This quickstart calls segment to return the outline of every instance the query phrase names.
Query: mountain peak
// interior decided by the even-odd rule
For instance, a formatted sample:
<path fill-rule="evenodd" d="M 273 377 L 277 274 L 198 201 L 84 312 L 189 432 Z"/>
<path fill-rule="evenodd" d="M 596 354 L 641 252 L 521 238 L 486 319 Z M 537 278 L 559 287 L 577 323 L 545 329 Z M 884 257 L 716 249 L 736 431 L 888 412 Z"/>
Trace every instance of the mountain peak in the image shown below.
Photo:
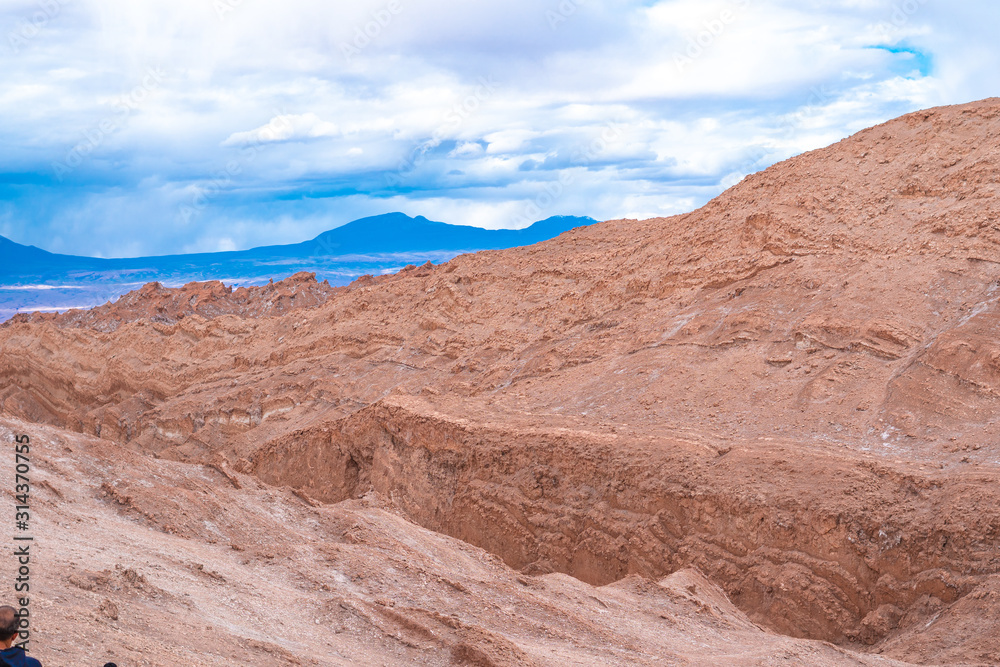
<path fill-rule="evenodd" d="M 564 216 L 551 217 L 523 229 L 487 229 L 473 226 L 449 224 L 430 220 L 422 216 L 411 217 L 399 212 L 359 219 L 321 234 L 310 242 L 316 252 L 331 254 L 342 254 L 447 250 L 467 251 L 505 248 L 536 243 L 550 238 L 576 227 L 593 224 L 598 221 L 591 218 Z"/>

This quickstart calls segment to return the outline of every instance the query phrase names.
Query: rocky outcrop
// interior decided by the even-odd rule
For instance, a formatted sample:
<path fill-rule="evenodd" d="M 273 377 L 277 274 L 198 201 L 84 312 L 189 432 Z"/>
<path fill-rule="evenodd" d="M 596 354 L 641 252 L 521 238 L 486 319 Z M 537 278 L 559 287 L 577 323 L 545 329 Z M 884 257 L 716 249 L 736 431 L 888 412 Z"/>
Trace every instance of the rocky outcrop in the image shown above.
<path fill-rule="evenodd" d="M 487 549 L 515 568 L 532 573 L 565 572 L 594 585 L 605 585 L 631 574 L 654 578 L 694 565 L 718 583 L 755 620 L 791 635 L 873 643 L 893 629 L 876 620 L 889 608 L 908 610 L 929 596 L 944 605 L 958 600 L 997 572 L 1000 558 L 990 546 L 1000 538 L 1000 494 L 995 493 L 1000 476 L 933 474 L 902 462 L 887 463 L 878 457 L 834 450 L 803 455 L 795 443 L 776 443 L 764 449 L 745 442 L 722 448 L 702 440 L 589 431 L 551 422 L 543 426 L 517 415 L 490 415 L 487 423 L 469 416 L 481 412 L 462 405 L 446 415 L 419 399 L 391 397 L 344 419 L 291 433 L 267 444 L 254 457 L 251 470 L 267 483 L 298 488 L 317 499 L 333 503 L 375 491 L 389 498 L 419 524 Z M 944 524 L 926 508 L 930 506 L 949 518 Z"/>
<path fill-rule="evenodd" d="M 173 324 L 187 316 L 197 315 L 208 320 L 227 314 L 251 318 L 282 315 L 297 309 L 314 307 L 326 302 L 332 294 L 343 290 L 329 286 L 328 281 L 317 282 L 315 273 L 300 272 L 276 283 L 272 282 L 266 285 L 234 288 L 219 281 L 193 282 L 178 288 L 165 288 L 159 283 L 150 283 L 137 290 L 129 292 L 117 300 L 88 310 L 73 309 L 60 313 L 35 312 L 18 314 L 0 326 L 9 326 L 13 323 L 46 322 L 61 327 L 88 327 L 104 332 L 114 332 L 124 323 L 145 320 L 166 324 Z"/>

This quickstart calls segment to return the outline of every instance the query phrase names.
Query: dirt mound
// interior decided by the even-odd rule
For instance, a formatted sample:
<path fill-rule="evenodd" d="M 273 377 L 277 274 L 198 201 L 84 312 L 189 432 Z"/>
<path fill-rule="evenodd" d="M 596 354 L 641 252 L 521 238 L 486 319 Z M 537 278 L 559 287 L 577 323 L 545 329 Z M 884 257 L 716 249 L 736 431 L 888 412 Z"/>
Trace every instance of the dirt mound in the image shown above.
<path fill-rule="evenodd" d="M 485 548 L 524 573 L 566 573 L 598 586 L 635 574 L 651 581 L 695 565 L 755 623 L 789 635 L 831 641 L 908 660 L 990 663 L 998 651 L 990 593 L 1000 569 L 996 484 L 1000 460 L 1000 346 L 1000 215 L 1000 99 L 913 113 L 751 176 L 698 211 L 668 219 L 608 221 L 531 247 L 466 255 L 440 266 L 410 267 L 396 275 L 358 281 L 311 308 L 273 310 L 261 293 L 228 312 L 191 312 L 159 321 L 138 296 L 133 310 L 104 311 L 83 328 L 42 316 L 0 328 L 0 409 L 5 415 L 100 437 L 141 454 L 205 465 L 296 489 L 309 502 L 345 502 L 375 491 L 417 523 Z M 526 650 L 499 642 L 496 655 Z"/>

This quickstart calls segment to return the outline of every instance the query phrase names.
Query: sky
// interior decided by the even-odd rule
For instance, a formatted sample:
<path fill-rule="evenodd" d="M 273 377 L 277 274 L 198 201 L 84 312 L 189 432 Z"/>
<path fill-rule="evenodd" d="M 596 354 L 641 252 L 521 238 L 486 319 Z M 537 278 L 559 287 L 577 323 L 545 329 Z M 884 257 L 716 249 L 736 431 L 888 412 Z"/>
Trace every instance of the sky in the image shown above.
<path fill-rule="evenodd" d="M 266 244 L 298 242 L 360 217 L 398 211 L 445 222 L 492 228 L 519 228 L 552 215 L 581 215 L 601 219 L 667 216 L 695 209 L 747 175 L 793 155 L 831 144 L 859 130 L 919 108 L 967 102 L 1000 94 L 999 2 L 980 0 L 642 0 L 95 0 L 0 0 L 0 235 L 55 252 L 113 257 L 240 249 Z"/>

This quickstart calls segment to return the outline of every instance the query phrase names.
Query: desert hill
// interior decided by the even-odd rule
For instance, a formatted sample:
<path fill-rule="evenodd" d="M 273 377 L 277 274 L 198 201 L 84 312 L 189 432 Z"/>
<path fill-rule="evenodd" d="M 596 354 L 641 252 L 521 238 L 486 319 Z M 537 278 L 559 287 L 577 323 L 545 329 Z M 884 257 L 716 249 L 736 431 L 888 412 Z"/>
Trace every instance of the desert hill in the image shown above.
<path fill-rule="evenodd" d="M 494 553 L 528 582 L 581 580 L 571 586 L 646 586 L 670 576 L 705 577 L 748 623 L 806 641 L 790 659 L 816 665 L 807 652 L 838 644 L 830 665 L 887 657 L 916 664 L 994 664 L 1000 661 L 998 588 L 1000 521 L 1000 402 L 1000 217 L 1000 99 L 910 114 L 751 176 L 698 211 L 667 219 L 611 221 L 570 231 L 539 245 L 473 254 L 354 283 L 299 307 L 270 310 L 263 293 L 222 308 L 178 308 L 191 300 L 175 291 L 151 288 L 131 301 L 140 316 L 111 308 L 93 315 L 14 321 L 0 329 L 0 409 L 8 424 L 35 424 L 48 440 L 95 452 L 123 451 L 150 466 L 213 466 L 206 488 L 224 487 L 292 489 L 306 506 L 337 516 L 364 515 L 384 563 L 399 557 L 382 514 L 371 514 L 360 498 L 376 499 L 389 514 Z M 488 626 L 504 645 L 477 664 L 555 664 L 538 646 L 501 623 Z M 717 627 L 710 639 L 685 624 L 667 646 L 699 636 L 712 648 L 752 645 Z M 165 530 L 154 514 L 105 497 L 104 505 L 154 531 Z M 315 280 L 300 276 L 271 290 L 315 292 Z M 636 624 L 637 646 L 656 655 L 646 628 Z M 487 605 L 507 589 L 496 579 L 496 591 L 471 594 Z M 719 664 L 768 664 L 763 652 Z M 147 493 L 138 480 L 123 492 L 133 502 Z M 561 659 L 606 664 L 567 648 Z M 389 599 L 410 588 L 399 581 L 384 588 Z M 93 471 L 92 482 L 122 478 L 121 473 Z M 192 527 L 185 537 L 200 545 L 210 538 Z M 560 625 L 556 633 L 576 637 L 580 626 Z"/>

